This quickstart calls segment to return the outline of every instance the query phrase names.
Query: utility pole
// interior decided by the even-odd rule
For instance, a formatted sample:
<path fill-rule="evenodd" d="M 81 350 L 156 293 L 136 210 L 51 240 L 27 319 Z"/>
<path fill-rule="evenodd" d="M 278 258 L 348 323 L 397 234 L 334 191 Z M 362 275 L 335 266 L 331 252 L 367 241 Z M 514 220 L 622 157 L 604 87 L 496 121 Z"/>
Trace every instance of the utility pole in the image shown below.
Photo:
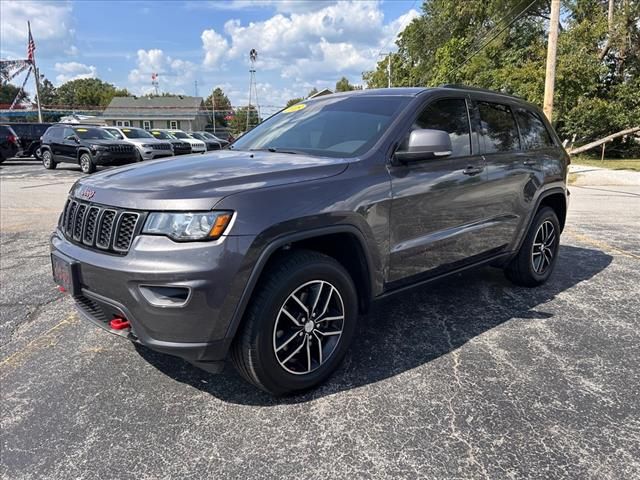
<path fill-rule="evenodd" d="M 391 52 L 388 56 L 388 88 L 391 88 Z"/>
<path fill-rule="evenodd" d="M 553 103 L 556 65 L 556 55 L 559 26 L 560 0 L 551 0 L 551 11 L 549 28 L 548 45 L 545 80 L 545 85 L 543 109 L 548 120 L 552 123 L 553 109 Z"/>
<path fill-rule="evenodd" d="M 215 96 L 214 94 L 215 90 L 212 90 L 212 115 L 213 131 L 214 135 L 216 132 L 216 128 L 215 109 Z"/>

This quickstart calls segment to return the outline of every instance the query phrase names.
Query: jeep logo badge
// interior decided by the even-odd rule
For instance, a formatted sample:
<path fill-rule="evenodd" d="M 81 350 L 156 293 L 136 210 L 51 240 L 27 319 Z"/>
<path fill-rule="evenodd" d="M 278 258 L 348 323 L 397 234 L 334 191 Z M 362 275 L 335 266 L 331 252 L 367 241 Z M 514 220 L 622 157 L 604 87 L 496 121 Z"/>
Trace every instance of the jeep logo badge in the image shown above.
<path fill-rule="evenodd" d="M 89 200 L 91 200 L 94 196 L 96 192 L 93 190 L 88 188 L 84 188 L 79 194 L 79 197 Z"/>

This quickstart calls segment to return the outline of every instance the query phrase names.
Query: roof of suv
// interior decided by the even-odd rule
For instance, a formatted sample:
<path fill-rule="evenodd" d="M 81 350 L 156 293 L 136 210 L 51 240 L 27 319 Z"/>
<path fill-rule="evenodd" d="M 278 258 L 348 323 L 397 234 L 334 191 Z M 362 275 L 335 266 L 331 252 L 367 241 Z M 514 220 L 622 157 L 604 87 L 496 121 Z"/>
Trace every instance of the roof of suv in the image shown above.
<path fill-rule="evenodd" d="M 416 96 L 429 91 L 453 90 L 459 93 L 483 93 L 489 95 L 505 97 L 519 102 L 528 103 L 526 100 L 515 96 L 500 92 L 482 88 L 455 84 L 444 84 L 437 87 L 400 87 L 371 89 L 355 90 L 344 92 L 337 92 L 330 95 L 307 99 L 308 100 L 320 100 L 334 96 L 402 96 Z"/>

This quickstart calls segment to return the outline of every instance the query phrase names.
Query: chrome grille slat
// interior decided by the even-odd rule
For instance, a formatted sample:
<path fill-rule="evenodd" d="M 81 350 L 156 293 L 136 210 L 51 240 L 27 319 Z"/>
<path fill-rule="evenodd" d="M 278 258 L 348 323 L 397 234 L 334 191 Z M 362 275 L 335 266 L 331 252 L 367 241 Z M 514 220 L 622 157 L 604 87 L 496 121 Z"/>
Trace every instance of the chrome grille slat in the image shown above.
<path fill-rule="evenodd" d="M 78 203 L 77 201 L 72 201 L 69 206 L 66 217 L 65 221 L 65 225 L 64 229 L 67 235 L 71 235 L 72 230 L 74 223 L 75 217 L 75 213 Z"/>

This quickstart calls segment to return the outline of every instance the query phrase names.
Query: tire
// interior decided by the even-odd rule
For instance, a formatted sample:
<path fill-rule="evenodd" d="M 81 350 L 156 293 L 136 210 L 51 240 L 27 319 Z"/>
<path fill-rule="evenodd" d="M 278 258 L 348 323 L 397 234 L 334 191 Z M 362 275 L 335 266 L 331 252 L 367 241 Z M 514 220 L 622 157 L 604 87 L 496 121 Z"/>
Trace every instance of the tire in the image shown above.
<path fill-rule="evenodd" d="M 33 151 L 33 157 L 37 160 L 42 161 L 42 152 L 40 146 Z"/>
<path fill-rule="evenodd" d="M 81 153 L 79 161 L 82 172 L 86 174 L 90 174 L 96 171 L 96 166 L 92 159 L 90 153 L 86 152 Z"/>
<path fill-rule="evenodd" d="M 298 250 L 280 255 L 263 274 L 256 287 L 231 351 L 231 359 L 239 373 L 248 381 L 264 391 L 278 396 L 306 390 L 323 382 L 338 366 L 344 358 L 354 334 L 358 314 L 356 289 L 348 272 L 334 259 L 314 251 Z"/>
<path fill-rule="evenodd" d="M 53 155 L 51 151 L 47 149 L 46 149 L 42 151 L 42 163 L 45 169 L 47 169 L 51 170 L 56 168 L 57 164 L 54 159 Z"/>
<path fill-rule="evenodd" d="M 135 151 L 136 153 L 136 162 L 142 162 L 143 160 L 143 158 L 139 151 L 138 152 L 137 147 Z"/>
<path fill-rule="evenodd" d="M 505 268 L 505 275 L 513 284 L 529 287 L 534 287 L 545 283 L 551 276 L 558 258 L 560 239 L 560 225 L 556 213 L 549 207 L 543 207 L 536 214 L 529 230 L 517 254 Z"/>

